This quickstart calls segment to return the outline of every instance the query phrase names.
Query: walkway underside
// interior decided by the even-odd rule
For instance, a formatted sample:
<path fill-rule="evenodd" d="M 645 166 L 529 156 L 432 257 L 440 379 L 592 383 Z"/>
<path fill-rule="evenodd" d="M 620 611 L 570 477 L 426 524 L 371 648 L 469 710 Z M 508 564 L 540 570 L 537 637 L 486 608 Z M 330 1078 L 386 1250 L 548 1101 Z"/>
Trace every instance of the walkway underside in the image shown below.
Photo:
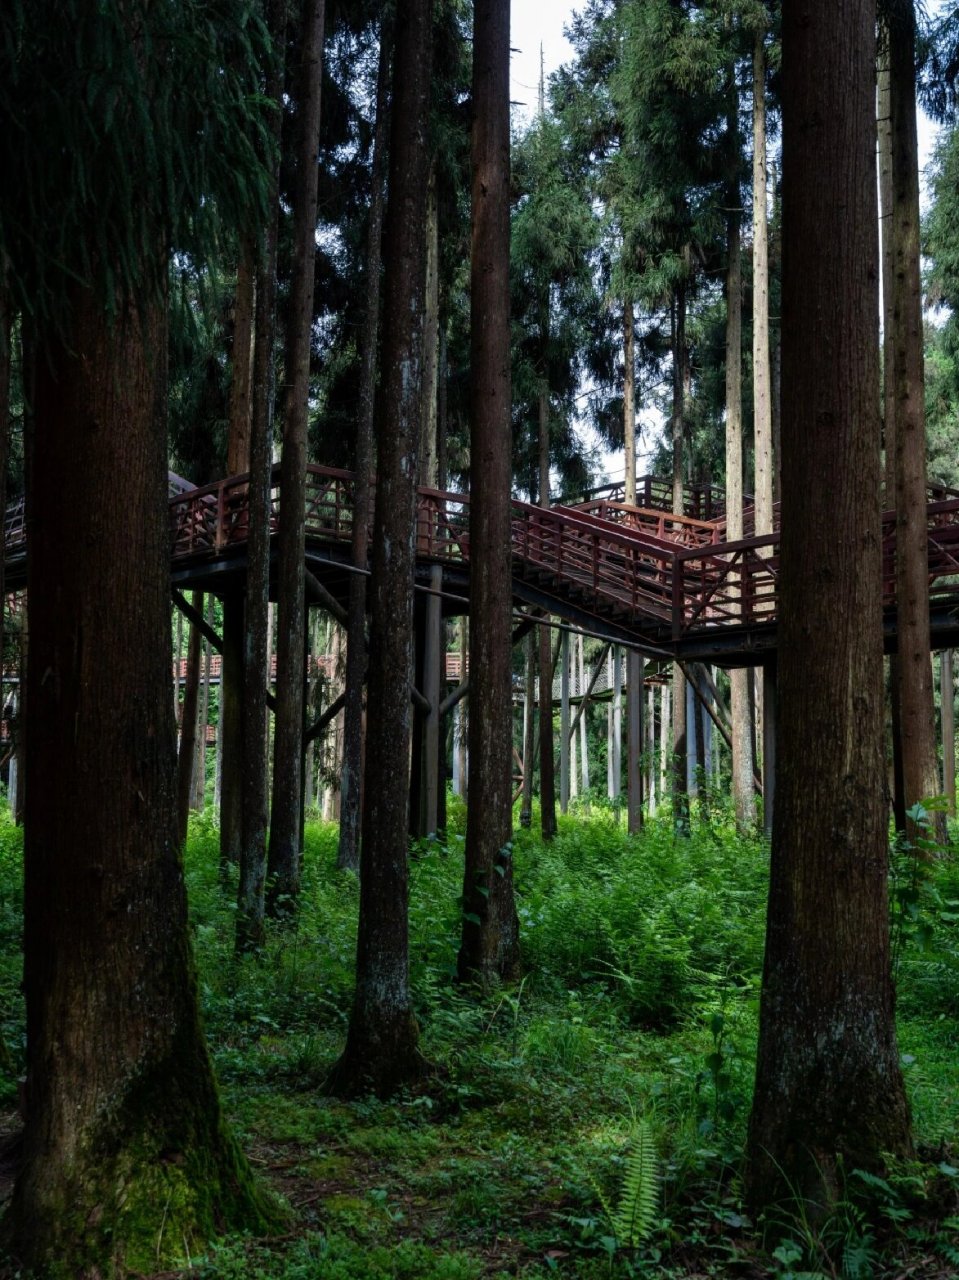
<path fill-rule="evenodd" d="M 779 533 L 727 543 L 724 518 L 677 517 L 655 505 L 636 507 L 607 499 L 545 509 L 513 500 L 513 591 L 516 608 L 527 615 L 545 610 L 596 636 L 630 646 L 651 657 L 701 661 L 725 667 L 761 665 L 775 652 Z M 222 593 L 241 587 L 246 574 L 247 478 L 241 475 L 198 489 L 175 492 L 170 500 L 173 586 Z M 313 466 L 309 470 L 306 505 L 307 567 L 321 589 L 345 605 L 349 589 L 354 477 L 345 471 Z M 416 538 L 418 586 L 427 591 L 430 567 L 443 566 L 443 609 L 449 616 L 467 612 L 469 604 L 469 499 L 463 495 L 420 489 Z M 938 492 L 928 506 L 932 647 L 959 647 L 959 494 Z M 891 652 L 896 644 L 894 581 L 895 519 L 890 513 L 883 523 L 884 645 Z M 25 584 L 26 542 L 21 508 L 8 511 L 6 581 L 11 591 Z M 640 481 L 644 501 L 666 505 L 665 487 Z M 271 524 L 275 530 L 281 499 L 277 468 L 271 496 Z M 699 491 L 694 491 L 692 509 L 703 509 Z"/>

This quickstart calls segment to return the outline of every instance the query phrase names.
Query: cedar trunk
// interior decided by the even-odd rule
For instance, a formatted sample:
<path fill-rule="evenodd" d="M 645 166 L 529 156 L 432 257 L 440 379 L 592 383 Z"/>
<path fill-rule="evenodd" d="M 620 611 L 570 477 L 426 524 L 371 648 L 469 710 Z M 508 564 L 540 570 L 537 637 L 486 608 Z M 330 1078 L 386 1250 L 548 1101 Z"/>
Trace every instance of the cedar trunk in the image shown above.
<path fill-rule="evenodd" d="M 919 252 L 920 225 L 915 80 L 916 21 L 912 0 L 896 10 L 896 19 L 889 27 L 889 89 L 892 153 L 891 249 L 892 257 L 892 359 L 895 475 L 898 678 L 904 802 L 907 811 L 922 800 L 940 792 L 936 744 L 933 679 L 930 655 L 925 411 L 922 303 Z M 945 839 L 945 817 L 941 817 L 940 836 Z"/>
<path fill-rule="evenodd" d="M 417 1049 L 418 1030 L 412 1009 L 408 949 L 408 802 L 417 450 L 422 420 L 426 203 L 428 167 L 428 102 L 431 65 L 431 8 L 429 0 L 402 0 L 396 11 L 396 72 L 390 143 L 389 200 L 385 225 L 384 336 L 380 392 L 377 402 L 378 463 L 374 523 L 369 700 L 355 993 L 345 1050 L 333 1072 L 329 1088 L 347 1094 L 370 1090 L 384 1096 L 421 1075 L 426 1065 Z"/>
<path fill-rule="evenodd" d="M 458 961 L 459 978 L 485 984 L 518 976 L 520 962 L 518 921 L 513 894 L 512 829 L 511 556 L 511 388 L 509 302 L 509 52 L 510 0 L 476 0 L 474 11 L 473 80 L 471 303 L 471 374 L 470 635 L 471 641 L 468 812 L 463 899 L 463 929 Z"/>
<path fill-rule="evenodd" d="M 742 352 L 742 261 L 740 215 L 738 207 L 738 183 L 730 190 L 727 242 L 726 408 L 726 515 L 728 541 L 739 541 L 743 536 Z M 745 668 L 730 669 L 731 787 L 736 822 L 741 831 L 752 825 L 755 820 L 755 801 L 748 687 L 749 673 Z M 730 122 L 734 123 L 737 117 L 730 111 Z"/>
<path fill-rule="evenodd" d="M 97 1276 L 112 1268 L 148 1271 L 179 1254 L 183 1239 L 205 1241 L 226 1227 L 259 1226 L 263 1218 L 244 1161 L 226 1132 L 199 1022 L 175 810 L 175 735 L 170 683 L 169 556 L 161 354 L 166 343 L 163 309 L 149 301 L 123 307 L 113 327 L 89 294 L 74 296 L 72 336 L 50 342 L 37 367 L 35 463 L 30 475 L 29 621 L 35 662 L 30 665 L 25 862 L 25 980 L 28 1042 L 27 1115 L 23 1160 L 8 1221 L 22 1262 L 51 1274 Z"/>
<path fill-rule="evenodd" d="M 756 32 L 753 62 L 753 375 L 755 466 L 755 536 L 772 533 L 774 480 L 770 346 L 769 339 L 769 272 L 767 194 L 767 159 L 765 89 L 766 78 L 765 27 Z"/>
<path fill-rule="evenodd" d="M 684 475 L 685 411 L 684 378 L 686 359 L 686 284 L 681 280 L 674 291 L 672 332 L 673 380 L 673 397 L 671 427 L 672 445 L 672 474 L 673 514 L 683 515 L 684 510 Z M 673 730 L 671 784 L 674 828 L 678 834 L 689 834 L 689 808 L 687 766 L 687 731 L 685 675 L 680 665 L 676 662 L 673 666 L 672 691 L 672 720 Z"/>
<path fill-rule="evenodd" d="M 385 157 L 389 118 L 389 93 L 392 40 L 391 24 L 384 18 L 381 24 L 371 182 L 371 203 L 366 252 L 367 304 L 361 348 L 361 371 L 354 470 L 355 476 L 351 560 L 354 570 L 349 586 L 343 746 L 339 837 L 337 863 L 340 868 L 359 871 L 360 855 L 361 784 L 363 761 L 363 694 L 367 668 L 366 619 L 369 528 L 373 463 L 373 429 L 380 304 L 380 280 L 386 168 Z"/>
<path fill-rule="evenodd" d="M 274 738 L 274 771 L 268 863 L 268 906 L 273 914 L 288 914 L 299 892 L 302 827 L 306 607 L 305 602 L 305 511 L 310 360 L 312 334 L 318 173 L 317 150 L 319 141 L 325 0 L 304 0 L 301 52 L 295 89 L 298 127 L 291 286 L 286 347 L 280 515 L 278 533 L 278 578 L 277 678 Z"/>
<path fill-rule="evenodd" d="M 888 930 L 886 817 L 883 796 L 883 731 L 877 297 L 878 268 L 874 115 L 875 4 L 869 0 L 809 0 L 805 6 L 785 9 L 783 39 L 783 471 L 790 478 L 783 495 L 778 644 L 779 706 L 777 749 L 779 762 L 755 1094 L 748 1139 L 747 1193 L 754 1206 L 800 1197 L 816 1215 L 843 1193 L 841 1168 L 875 1170 L 885 1157 L 910 1153 L 909 1113 L 897 1053 Z"/>
<path fill-rule="evenodd" d="M 241 830 L 236 936 L 237 952 L 257 948 L 264 941 L 265 891 L 268 813 L 267 739 L 268 735 L 267 688 L 270 680 L 269 657 L 270 496 L 272 469 L 273 412 L 273 382 L 278 224 L 278 177 L 281 113 L 274 114 L 273 139 L 278 148 L 270 162 L 268 214 L 256 258 L 256 295 L 253 385 L 249 440 L 248 557 L 244 650 L 243 654 L 245 695 L 243 703 Z M 277 103 L 282 98 L 287 0 L 272 0 L 268 17 L 275 55 L 266 80 L 266 94 Z"/>

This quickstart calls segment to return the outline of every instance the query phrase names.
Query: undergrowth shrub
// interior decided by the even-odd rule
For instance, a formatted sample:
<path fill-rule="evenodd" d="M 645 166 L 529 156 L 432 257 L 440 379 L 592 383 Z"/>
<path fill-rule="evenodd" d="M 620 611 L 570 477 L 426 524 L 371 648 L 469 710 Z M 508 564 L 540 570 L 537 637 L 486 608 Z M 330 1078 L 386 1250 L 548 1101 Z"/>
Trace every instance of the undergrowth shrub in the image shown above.
<path fill-rule="evenodd" d="M 730 825 L 713 824 L 687 839 L 676 839 L 667 820 L 650 822 L 641 837 L 630 837 L 612 815 L 587 821 L 562 820 L 558 837 L 545 847 L 526 831 L 517 838 L 518 887 L 525 963 L 566 988 L 602 982 L 625 1020 L 636 1025 L 665 1028 L 691 1012 L 701 995 L 702 975 L 720 971 L 747 986 L 760 968 L 762 944 L 762 911 L 766 886 L 766 856 L 759 841 L 743 841 Z"/>

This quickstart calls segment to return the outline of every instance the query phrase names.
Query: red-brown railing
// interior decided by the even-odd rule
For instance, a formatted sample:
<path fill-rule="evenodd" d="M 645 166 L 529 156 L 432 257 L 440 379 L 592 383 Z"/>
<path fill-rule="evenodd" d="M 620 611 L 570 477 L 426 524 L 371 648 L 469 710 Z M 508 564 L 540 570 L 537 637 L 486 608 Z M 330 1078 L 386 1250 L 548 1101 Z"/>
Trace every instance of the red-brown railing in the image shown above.
<path fill-rule="evenodd" d="M 701 520 L 686 516 L 677 516 L 664 509 L 636 507 L 625 503 L 605 498 L 562 509 L 593 515 L 617 524 L 633 532 L 644 533 L 688 547 L 694 547 L 712 544 L 720 541 L 721 522 Z"/>

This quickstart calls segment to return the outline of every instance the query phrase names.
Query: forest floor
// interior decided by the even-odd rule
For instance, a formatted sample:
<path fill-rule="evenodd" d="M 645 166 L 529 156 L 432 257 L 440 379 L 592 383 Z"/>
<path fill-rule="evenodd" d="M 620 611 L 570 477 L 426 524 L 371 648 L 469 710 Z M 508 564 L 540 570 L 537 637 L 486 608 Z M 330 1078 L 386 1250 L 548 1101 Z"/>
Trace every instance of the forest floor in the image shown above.
<path fill-rule="evenodd" d="M 628 839 L 615 813 L 595 808 L 562 820 L 559 837 L 547 847 L 531 832 L 517 831 L 514 853 L 526 975 L 521 985 L 478 1001 L 451 983 L 458 935 L 463 811 L 454 806 L 448 840 L 420 845 L 411 863 L 411 960 L 423 1049 L 441 1072 L 421 1090 L 391 1101 L 338 1101 L 324 1096 L 322 1084 L 343 1043 L 351 993 L 357 897 L 355 877 L 335 871 L 336 827 L 308 825 L 302 904 L 296 927 L 275 931 L 262 958 L 233 959 L 233 894 L 218 883 L 218 838 L 209 816 L 193 821 L 186 862 L 204 1016 L 228 1114 L 257 1173 L 288 1205 L 288 1229 L 270 1241 L 230 1238 L 197 1257 L 186 1240 L 182 1274 L 221 1280 L 478 1280 L 482 1277 L 625 1277 L 938 1278 L 959 1275 L 959 865 L 948 855 L 929 861 L 898 853 L 892 891 L 902 1059 L 909 1087 L 919 1156 L 880 1180 L 849 1169 L 844 1196 L 827 1218 L 814 1224 L 797 1210 L 754 1224 L 741 1207 L 739 1177 L 752 1082 L 768 851 L 761 841 L 739 839 L 719 805 L 696 817 L 692 838 L 676 840 L 667 820 L 652 822 L 641 837 Z M 0 1030 L 9 1056 L 0 1065 L 0 1134 L 16 1127 L 16 1079 L 22 1067 L 23 1029 L 19 985 L 20 834 L 0 815 Z M 621 1207 L 624 1175 L 649 1143 L 655 1148 L 656 1193 L 645 1238 L 628 1248 L 611 1220 Z M 0 1160 L 0 1200 L 12 1170 Z"/>

